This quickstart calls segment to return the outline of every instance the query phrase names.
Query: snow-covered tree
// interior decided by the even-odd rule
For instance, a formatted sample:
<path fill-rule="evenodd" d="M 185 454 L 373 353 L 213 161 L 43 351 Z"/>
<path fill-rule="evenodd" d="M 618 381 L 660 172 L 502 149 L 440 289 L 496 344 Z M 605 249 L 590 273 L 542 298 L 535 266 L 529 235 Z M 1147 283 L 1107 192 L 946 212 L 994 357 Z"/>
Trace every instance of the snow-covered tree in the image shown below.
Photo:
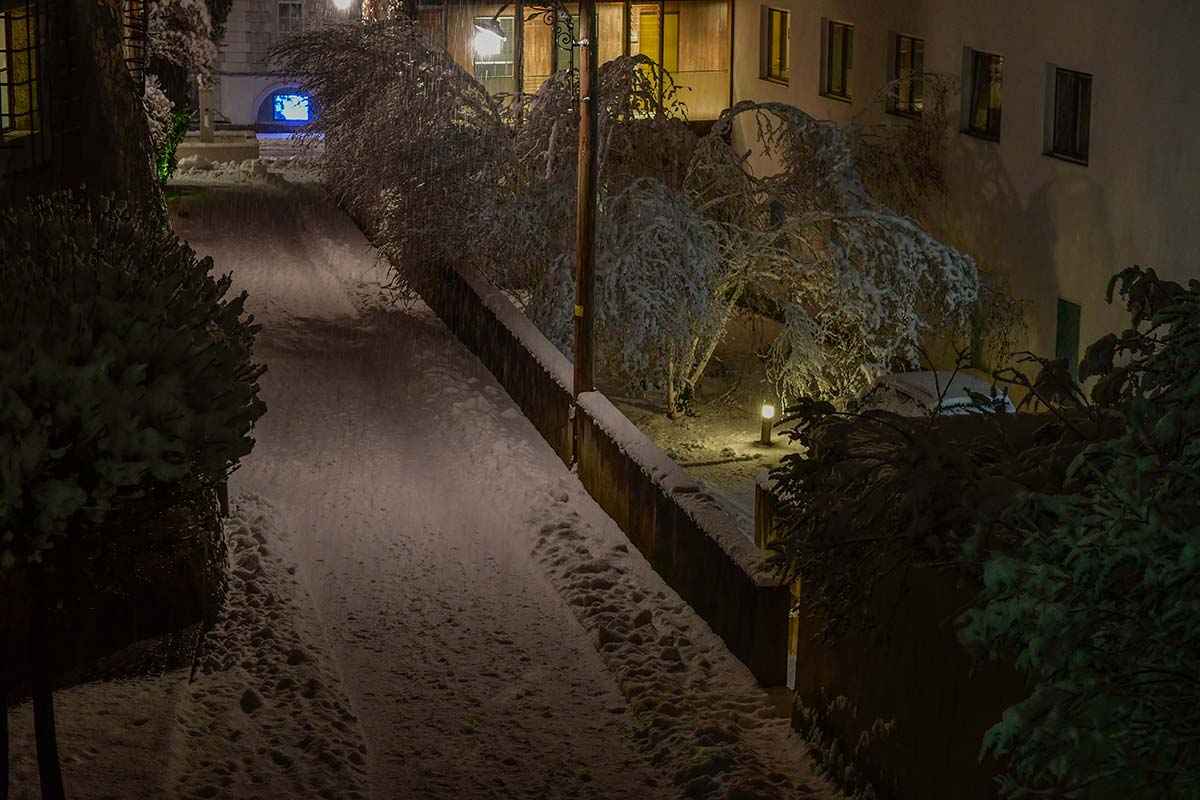
<path fill-rule="evenodd" d="M 915 364 L 918 345 L 932 332 L 964 328 L 979 286 L 973 260 L 940 242 L 893 205 L 913 206 L 940 183 L 939 120 L 946 94 L 930 90 L 929 128 L 909 142 L 905 131 L 882 124 L 838 126 L 782 104 L 743 103 L 725 112 L 709 134 L 699 141 L 690 130 L 670 76 L 646 56 L 617 58 L 601 67 L 598 117 L 597 348 L 601 369 L 627 384 L 662 391 L 672 412 L 688 402 L 738 305 L 750 294 L 774 298 L 786 328 L 770 352 L 769 375 L 783 398 L 812 394 L 835 399 L 848 396 L 901 364 Z M 322 109 L 326 181 L 345 205 L 369 223 L 402 288 L 446 262 L 473 269 L 517 298 L 548 337 L 565 350 L 572 326 L 578 119 L 576 78 L 566 71 L 550 77 L 531 97 L 493 97 L 444 50 L 428 41 L 410 19 L 334 25 L 283 42 L 279 56 Z M 748 120 L 755 134 L 748 150 L 731 145 L 734 121 Z M 752 155 L 777 165 L 766 175 L 751 169 Z M 894 194 L 876 197 L 881 188 L 899 184 Z"/>
<path fill-rule="evenodd" d="M 964 329 L 979 286 L 973 259 L 937 241 L 913 220 L 875 199 L 863 180 L 861 129 L 820 120 L 785 104 L 744 102 L 726 111 L 698 148 L 687 183 L 701 209 L 724 223 L 736 267 L 723 290 L 731 297 L 752 287 L 771 293 L 782 307 L 784 330 L 771 349 L 767 372 L 782 399 L 808 394 L 835 400 L 850 396 L 899 365 L 917 365 L 917 350 L 924 336 L 939 330 Z M 734 121 L 748 114 L 754 145 L 742 151 L 730 143 Z M 748 165 L 751 154 L 770 160 L 775 170 L 759 176 Z"/>
<path fill-rule="evenodd" d="M 441 48 L 431 44 L 412 21 L 403 19 L 374 23 L 332 23 L 324 28 L 294 35 L 282 43 L 276 55 L 285 72 L 295 76 L 321 110 L 318 132 L 324 135 L 323 178 L 336 197 L 368 226 L 382 253 L 401 268 L 394 273 L 400 290 L 447 262 L 472 263 L 472 249 L 485 243 L 477 223 L 505 205 L 513 178 L 513 130 L 505 123 L 503 106 Z"/>
<path fill-rule="evenodd" d="M 213 28 L 209 10 L 204 0 L 149 0 L 147 25 L 147 53 L 152 62 L 156 61 L 176 66 L 189 73 L 207 76 L 217 65 L 217 48 L 213 38 Z"/>

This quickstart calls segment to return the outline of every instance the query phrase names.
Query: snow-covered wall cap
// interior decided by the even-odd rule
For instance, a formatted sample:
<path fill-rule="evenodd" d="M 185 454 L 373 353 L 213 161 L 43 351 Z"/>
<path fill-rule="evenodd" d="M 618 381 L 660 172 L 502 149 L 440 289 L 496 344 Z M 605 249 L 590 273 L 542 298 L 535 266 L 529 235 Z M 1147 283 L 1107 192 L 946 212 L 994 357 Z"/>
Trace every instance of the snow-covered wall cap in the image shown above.
<path fill-rule="evenodd" d="M 731 516 L 701 489 L 696 480 L 673 460 L 620 412 L 604 395 L 598 392 L 580 393 L 578 407 L 591 418 L 667 495 L 673 498 L 698 527 L 717 543 L 727 555 L 760 586 L 773 586 L 779 584 L 774 568 L 769 565 L 765 556 L 746 536 Z"/>
<path fill-rule="evenodd" d="M 460 275 L 475 292 L 483 303 L 501 323 L 549 373 L 568 394 L 573 394 L 573 367 L 569 359 L 559 351 L 513 303 L 511 299 L 500 290 L 492 286 L 482 277 L 464 269 L 459 271 Z"/>

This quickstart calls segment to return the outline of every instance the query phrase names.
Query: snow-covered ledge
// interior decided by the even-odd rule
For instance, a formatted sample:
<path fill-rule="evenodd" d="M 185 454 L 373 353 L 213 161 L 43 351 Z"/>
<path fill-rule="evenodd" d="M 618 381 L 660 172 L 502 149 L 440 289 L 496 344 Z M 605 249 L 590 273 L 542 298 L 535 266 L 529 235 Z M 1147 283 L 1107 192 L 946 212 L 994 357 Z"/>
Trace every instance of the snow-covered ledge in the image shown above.
<path fill-rule="evenodd" d="M 788 615 L 791 601 L 789 589 L 781 585 L 763 553 L 747 538 L 730 515 L 701 490 L 694 478 L 680 467 L 599 392 L 581 394 L 577 414 L 578 475 L 587 490 L 624 531 L 665 581 L 689 603 L 764 686 L 785 685 L 787 678 Z"/>
<path fill-rule="evenodd" d="M 449 268 L 419 288 L 422 298 L 491 372 L 565 463 L 577 462 L 580 481 L 661 576 L 700 615 L 764 686 L 782 686 L 787 678 L 789 590 L 778 583 L 763 553 L 741 532 L 735 521 L 699 488 L 698 484 L 598 392 L 585 393 L 573 415 L 578 437 L 572 432 L 572 365 L 506 296 L 481 278 Z"/>

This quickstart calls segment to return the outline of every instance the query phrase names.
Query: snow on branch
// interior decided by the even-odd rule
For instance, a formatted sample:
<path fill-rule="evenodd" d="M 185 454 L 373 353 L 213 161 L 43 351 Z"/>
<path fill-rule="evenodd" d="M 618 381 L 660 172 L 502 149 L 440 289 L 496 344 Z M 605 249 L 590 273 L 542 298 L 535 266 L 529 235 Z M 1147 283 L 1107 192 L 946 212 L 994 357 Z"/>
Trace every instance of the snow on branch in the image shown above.
<path fill-rule="evenodd" d="M 470 249 L 471 221 L 478 208 L 496 204 L 507 183 L 504 167 L 512 161 L 512 130 L 504 121 L 501 104 L 443 50 L 431 44 L 412 20 L 395 20 L 376 23 L 337 23 L 287 38 L 275 52 L 280 64 L 313 97 L 320 117 L 309 133 L 324 134 L 325 150 L 322 166 L 325 181 L 338 199 L 370 227 L 383 253 L 393 262 L 421 270 Z M 403 287 L 407 275 L 398 271 L 396 278 Z"/>
<path fill-rule="evenodd" d="M 938 121 L 944 121 L 945 89 L 927 76 L 924 122 L 837 125 L 783 104 L 743 102 L 726 111 L 702 140 L 690 130 L 671 75 L 646 56 L 623 56 L 601 66 L 598 113 L 597 348 L 601 368 L 628 385 L 663 391 L 672 412 L 687 404 L 738 305 L 752 295 L 772 298 L 786 329 L 769 353 L 768 372 L 783 400 L 803 394 L 842 400 L 884 373 L 913 363 L 924 336 L 963 328 L 979 290 L 976 268 L 971 258 L 935 240 L 904 210 L 941 185 Z M 325 135 L 324 175 L 335 196 L 370 227 L 401 288 L 433 267 L 449 264 L 470 268 L 517 300 L 553 343 L 567 351 L 572 325 L 578 125 L 577 78 L 565 70 L 549 77 L 532 96 L 494 96 L 409 20 L 332 25 L 291 37 L 276 51 L 279 62 L 312 96 L 320 114 L 311 132 Z"/>
<path fill-rule="evenodd" d="M 744 252 L 738 286 L 771 286 L 782 301 L 784 332 L 771 348 L 767 372 L 782 400 L 807 395 L 837 400 L 856 394 L 881 375 L 904 366 L 917 366 L 917 347 L 929 333 L 963 330 L 978 292 L 978 275 L 972 258 L 934 239 L 914 221 L 874 198 L 862 173 L 863 152 L 859 128 L 817 119 L 785 104 L 743 102 L 726 111 L 698 148 L 686 181 L 701 207 L 744 235 L 740 238 L 750 249 Z M 737 150 L 729 141 L 737 119 L 747 114 L 757 152 Z M 760 175 L 752 167 L 765 161 L 770 169 Z M 761 234 L 773 239 L 765 247 Z"/>
<path fill-rule="evenodd" d="M 151 60 L 158 60 L 207 77 L 216 67 L 218 55 L 214 41 L 210 12 L 204 0 L 151 0 L 148 7 L 147 28 L 147 54 Z"/>

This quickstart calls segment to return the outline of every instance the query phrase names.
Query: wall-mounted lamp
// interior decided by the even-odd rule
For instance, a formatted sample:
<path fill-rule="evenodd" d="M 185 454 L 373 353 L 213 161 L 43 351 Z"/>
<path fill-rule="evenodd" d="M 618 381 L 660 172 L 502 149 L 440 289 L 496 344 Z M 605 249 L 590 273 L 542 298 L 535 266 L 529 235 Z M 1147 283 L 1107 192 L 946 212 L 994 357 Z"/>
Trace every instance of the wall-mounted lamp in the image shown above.
<path fill-rule="evenodd" d="M 771 445 L 771 440 L 773 419 L 775 415 L 775 408 L 772 404 L 764 403 L 761 409 L 761 431 L 760 442 L 765 445 Z"/>

